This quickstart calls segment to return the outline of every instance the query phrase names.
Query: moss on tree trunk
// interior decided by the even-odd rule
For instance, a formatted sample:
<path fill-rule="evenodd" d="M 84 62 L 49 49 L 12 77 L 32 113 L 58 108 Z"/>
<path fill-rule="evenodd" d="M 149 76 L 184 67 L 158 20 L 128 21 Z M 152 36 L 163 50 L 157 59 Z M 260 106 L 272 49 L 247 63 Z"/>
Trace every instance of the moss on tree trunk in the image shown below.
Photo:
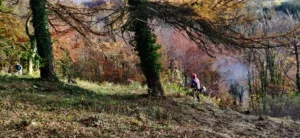
<path fill-rule="evenodd" d="M 128 3 L 132 6 L 131 11 L 131 16 L 133 16 L 134 21 L 133 19 L 130 29 L 131 32 L 132 30 L 135 34 L 134 41 L 135 49 L 138 53 L 139 59 L 140 57 L 141 66 L 142 70 L 147 82 L 148 90 L 148 94 L 151 96 L 164 96 L 164 91 L 162 85 L 160 81 L 160 71 L 161 65 L 159 62 L 159 57 L 158 50 L 161 46 L 157 44 L 156 43 L 156 35 L 151 32 L 151 28 L 148 24 L 148 20 L 150 17 L 150 15 L 146 14 L 145 9 L 141 8 L 143 7 L 143 1 L 141 0 L 129 0 L 130 1 Z"/>
<path fill-rule="evenodd" d="M 49 29 L 49 25 L 48 20 L 47 13 L 45 8 L 46 0 L 30 0 L 30 5 L 32 12 L 33 20 L 32 20 L 35 32 L 34 32 L 36 39 L 37 48 L 39 56 L 43 59 L 42 64 L 40 67 L 40 74 L 42 79 L 49 80 L 54 80 L 56 79 L 56 75 L 54 69 L 54 63 L 52 49 L 52 43 L 50 34 Z"/>

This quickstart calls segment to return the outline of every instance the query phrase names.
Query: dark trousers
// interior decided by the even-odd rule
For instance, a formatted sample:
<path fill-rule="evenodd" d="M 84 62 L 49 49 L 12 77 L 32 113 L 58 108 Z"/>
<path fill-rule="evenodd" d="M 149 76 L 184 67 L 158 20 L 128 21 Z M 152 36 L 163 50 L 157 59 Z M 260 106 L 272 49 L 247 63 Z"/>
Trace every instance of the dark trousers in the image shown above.
<path fill-rule="evenodd" d="M 195 88 L 193 88 L 193 95 L 194 99 L 195 97 L 199 100 L 200 100 L 200 96 L 199 96 L 201 92 L 201 89 Z"/>

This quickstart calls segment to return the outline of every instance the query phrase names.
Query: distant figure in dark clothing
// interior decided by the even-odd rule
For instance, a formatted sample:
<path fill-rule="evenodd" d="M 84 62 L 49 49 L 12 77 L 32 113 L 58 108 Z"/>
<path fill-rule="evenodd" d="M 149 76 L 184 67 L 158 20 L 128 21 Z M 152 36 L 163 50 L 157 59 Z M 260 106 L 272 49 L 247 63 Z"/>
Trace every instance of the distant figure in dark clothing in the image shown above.
<path fill-rule="evenodd" d="M 189 85 L 191 88 L 198 89 L 199 91 L 200 87 L 200 83 L 199 79 L 198 79 L 196 74 L 194 72 L 191 77 L 192 77 L 192 80 L 190 81 L 190 85 Z"/>
<path fill-rule="evenodd" d="M 22 69 L 23 69 L 22 65 L 18 63 L 19 64 L 16 64 L 15 68 L 17 76 L 18 75 L 22 75 Z"/>
<path fill-rule="evenodd" d="M 198 100 L 200 100 L 199 93 L 200 95 L 201 89 L 200 84 L 200 80 L 198 79 L 196 74 L 194 72 L 191 77 L 192 77 L 191 81 L 190 82 L 189 87 L 193 89 L 193 95 L 195 98 L 196 96 Z"/>

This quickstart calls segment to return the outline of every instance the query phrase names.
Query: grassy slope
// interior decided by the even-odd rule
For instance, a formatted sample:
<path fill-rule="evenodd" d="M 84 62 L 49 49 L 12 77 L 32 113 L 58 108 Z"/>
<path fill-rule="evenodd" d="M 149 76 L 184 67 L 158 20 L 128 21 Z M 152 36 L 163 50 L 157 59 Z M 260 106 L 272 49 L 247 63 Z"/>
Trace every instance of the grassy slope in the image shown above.
<path fill-rule="evenodd" d="M 118 137 L 245 137 L 300 137 L 300 125 L 286 120 L 267 118 L 261 120 L 255 116 L 247 116 L 233 111 L 229 109 L 225 110 L 221 110 L 207 102 L 195 102 L 186 97 L 182 98 L 169 97 L 165 99 L 149 99 L 143 94 L 146 90 L 140 87 L 134 85 L 128 86 L 121 86 L 109 84 L 104 84 L 98 85 L 85 82 L 79 82 L 78 86 L 66 84 L 62 82 L 53 83 L 45 82 L 36 79 L 4 78 L 0 78 L 0 137 L 58 137 Z"/>

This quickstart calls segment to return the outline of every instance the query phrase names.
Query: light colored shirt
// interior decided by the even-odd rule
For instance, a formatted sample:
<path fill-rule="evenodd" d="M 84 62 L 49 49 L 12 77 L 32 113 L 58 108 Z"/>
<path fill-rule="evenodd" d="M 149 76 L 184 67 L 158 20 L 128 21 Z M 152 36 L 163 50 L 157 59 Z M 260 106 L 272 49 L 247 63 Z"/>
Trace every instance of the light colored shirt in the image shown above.
<path fill-rule="evenodd" d="M 192 85 L 193 81 L 196 82 L 197 86 L 197 89 L 200 89 L 200 80 L 197 78 L 193 79 L 190 81 L 190 87 Z"/>

